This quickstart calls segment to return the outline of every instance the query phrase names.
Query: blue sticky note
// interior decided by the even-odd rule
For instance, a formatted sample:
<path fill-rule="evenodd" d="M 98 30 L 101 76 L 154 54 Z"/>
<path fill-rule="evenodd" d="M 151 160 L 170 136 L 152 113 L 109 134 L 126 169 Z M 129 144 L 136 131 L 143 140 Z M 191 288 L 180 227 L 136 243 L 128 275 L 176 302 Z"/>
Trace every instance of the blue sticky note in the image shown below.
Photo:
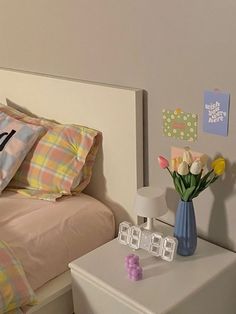
<path fill-rule="evenodd" d="M 227 136 L 228 134 L 229 109 L 230 98 L 230 94 L 228 93 L 217 91 L 204 91 L 204 101 L 203 124 L 203 131 L 209 133 L 215 134 L 223 136 Z"/>

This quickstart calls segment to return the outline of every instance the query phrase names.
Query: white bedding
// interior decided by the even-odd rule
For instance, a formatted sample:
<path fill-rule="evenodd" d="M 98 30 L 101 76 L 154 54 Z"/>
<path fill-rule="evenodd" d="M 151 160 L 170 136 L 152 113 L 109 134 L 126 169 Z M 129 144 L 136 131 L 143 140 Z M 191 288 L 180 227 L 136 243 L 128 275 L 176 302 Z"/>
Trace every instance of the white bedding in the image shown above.
<path fill-rule="evenodd" d="M 114 223 L 114 217 L 110 209 L 97 200 L 87 195 L 83 194 L 76 196 L 64 198 L 56 202 L 49 202 L 40 200 L 30 199 L 15 193 L 7 191 L 2 194 L 0 198 L 0 239 L 6 241 L 11 247 L 22 263 L 29 282 L 34 290 L 40 287 L 46 282 L 62 273 L 68 269 L 68 263 L 78 257 L 92 250 L 110 240 L 114 237 L 115 230 Z"/>

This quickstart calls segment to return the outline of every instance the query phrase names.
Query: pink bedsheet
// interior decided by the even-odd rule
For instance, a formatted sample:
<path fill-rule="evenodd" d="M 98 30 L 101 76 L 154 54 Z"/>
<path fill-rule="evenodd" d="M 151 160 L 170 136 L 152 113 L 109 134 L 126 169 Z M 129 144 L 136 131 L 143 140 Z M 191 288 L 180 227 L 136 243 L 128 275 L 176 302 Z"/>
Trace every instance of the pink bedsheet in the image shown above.
<path fill-rule="evenodd" d="M 20 195 L 7 191 L 2 194 L 0 198 L 0 239 L 6 241 L 13 250 L 22 263 L 28 280 L 33 289 L 37 289 L 49 280 L 55 277 L 68 269 L 68 263 L 78 257 L 90 251 L 112 239 L 115 231 L 114 222 L 114 217 L 111 211 L 102 203 L 87 195 L 83 194 L 76 196 L 65 198 L 56 202 L 50 202 L 26 198 Z"/>

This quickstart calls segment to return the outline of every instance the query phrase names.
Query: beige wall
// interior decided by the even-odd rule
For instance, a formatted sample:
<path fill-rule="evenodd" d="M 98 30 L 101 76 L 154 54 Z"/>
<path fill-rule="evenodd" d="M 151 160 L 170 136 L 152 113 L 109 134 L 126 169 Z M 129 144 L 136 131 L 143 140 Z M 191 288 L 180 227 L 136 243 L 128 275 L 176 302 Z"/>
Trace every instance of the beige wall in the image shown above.
<path fill-rule="evenodd" d="M 199 232 L 205 234 L 214 241 L 235 249 L 236 245 L 236 228 L 235 163 L 236 125 L 233 120 L 236 115 L 234 103 L 236 91 L 236 38 L 236 0 L 165 1 L 155 0 L 49 0 L 25 0 L 19 1 L 5 0 L 0 2 L 0 66 L 78 78 L 88 80 L 143 88 L 147 91 L 149 147 L 148 152 L 149 183 L 172 187 L 172 184 L 167 174 L 160 171 L 156 162 L 156 156 L 160 154 L 168 156 L 172 145 L 183 147 L 187 142 L 173 140 L 162 136 L 161 127 L 161 109 L 180 107 L 184 110 L 199 114 L 199 140 L 190 146 L 195 150 L 203 151 L 212 156 L 220 152 L 229 160 L 229 167 L 224 183 L 216 182 L 213 188 L 199 196 L 195 203 Z M 202 133 L 203 90 L 217 88 L 231 93 L 230 126 L 228 138 Z M 177 200 L 176 194 L 168 189 L 169 208 L 174 211 Z M 173 223 L 174 216 L 172 212 L 167 219 Z M 117 127 L 122 127 L 122 121 L 117 121 Z"/>

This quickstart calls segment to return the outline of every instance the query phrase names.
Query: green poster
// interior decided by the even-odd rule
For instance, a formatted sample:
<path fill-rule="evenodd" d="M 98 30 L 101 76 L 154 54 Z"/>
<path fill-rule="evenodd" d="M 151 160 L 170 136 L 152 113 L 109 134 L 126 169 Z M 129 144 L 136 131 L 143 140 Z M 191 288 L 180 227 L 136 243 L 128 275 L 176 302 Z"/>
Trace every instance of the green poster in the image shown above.
<path fill-rule="evenodd" d="M 163 132 L 165 136 L 172 137 L 178 139 L 190 141 L 196 141 L 197 137 L 197 114 L 189 113 L 184 112 L 178 109 L 174 111 L 173 110 L 169 110 L 164 109 L 162 110 L 163 126 Z"/>

